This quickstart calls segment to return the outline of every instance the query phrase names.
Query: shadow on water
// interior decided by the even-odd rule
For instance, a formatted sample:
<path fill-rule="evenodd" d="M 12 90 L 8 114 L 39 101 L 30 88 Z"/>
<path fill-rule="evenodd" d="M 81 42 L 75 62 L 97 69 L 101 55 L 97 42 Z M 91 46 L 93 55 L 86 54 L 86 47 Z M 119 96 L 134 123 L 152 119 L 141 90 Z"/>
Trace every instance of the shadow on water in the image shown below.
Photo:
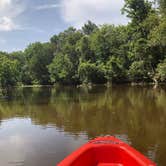
<path fill-rule="evenodd" d="M 5 92 L 1 92 L 0 97 L 0 137 L 8 138 L 13 136 L 14 133 L 21 132 L 22 138 L 28 132 L 33 140 L 33 144 L 36 146 L 35 140 L 45 139 L 45 142 L 50 141 L 50 146 L 43 145 L 40 141 L 40 148 L 47 148 L 49 152 L 54 153 L 54 150 L 58 148 L 65 149 L 62 151 L 58 150 L 55 158 L 48 159 L 42 158 L 45 160 L 44 164 L 48 165 L 54 160 L 57 162 L 81 144 L 90 139 L 100 135 L 115 135 L 126 141 L 146 155 L 162 166 L 166 165 L 166 160 L 165 156 L 166 152 L 166 120 L 166 107 L 165 103 L 166 99 L 166 91 L 165 87 L 161 87 L 154 89 L 150 86 L 136 86 L 132 87 L 127 85 L 119 86 L 121 85 L 108 88 L 101 86 L 97 86 L 90 88 L 62 87 L 50 88 L 52 87 L 34 88 L 25 88 L 13 89 Z M 43 161 L 38 161 L 38 156 L 32 160 L 37 160 L 33 163 L 29 163 L 32 158 L 27 159 L 29 165 L 42 165 Z M 25 132 L 19 130 L 17 123 L 22 124 L 22 128 Z M 67 141 L 69 141 L 73 148 L 66 150 L 68 144 Z M 10 129 L 10 133 L 8 135 L 5 131 L 1 132 L 5 128 Z M 30 152 L 34 153 L 35 149 L 28 147 Z M 53 129 L 56 129 L 56 134 L 51 136 Z M 10 128 L 12 125 L 16 125 L 13 130 Z M 55 149 L 51 149 L 53 144 Z M 7 125 L 3 128 L 5 122 Z M 60 147 L 56 144 L 61 144 L 61 147 Z M 36 133 L 32 131 L 36 129 Z M 37 130 L 36 127 L 40 127 Z M 0 149 L 2 148 L 0 143 Z M 56 141 L 55 137 L 58 138 Z M 31 147 L 32 142 L 30 142 Z"/>

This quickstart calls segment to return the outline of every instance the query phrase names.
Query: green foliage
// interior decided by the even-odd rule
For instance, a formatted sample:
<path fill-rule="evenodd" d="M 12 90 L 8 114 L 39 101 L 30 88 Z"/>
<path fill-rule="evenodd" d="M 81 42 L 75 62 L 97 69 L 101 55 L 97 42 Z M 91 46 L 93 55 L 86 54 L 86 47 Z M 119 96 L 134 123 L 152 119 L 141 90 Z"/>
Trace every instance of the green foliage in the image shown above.
<path fill-rule="evenodd" d="M 150 41 L 152 45 L 157 45 L 164 48 L 166 47 L 166 18 L 162 18 L 159 24 L 159 25 L 154 28 L 152 32 L 151 30 L 150 37 Z"/>
<path fill-rule="evenodd" d="M 165 15 L 166 15 L 166 0 L 157 0 L 159 4 L 161 13 Z"/>
<path fill-rule="evenodd" d="M 125 50 L 127 37 L 125 34 L 126 29 L 124 28 L 126 27 L 120 26 L 116 27 L 112 25 L 103 25 L 102 27 L 90 36 L 90 46 L 94 54 L 95 59 L 99 60 L 105 63 L 109 58 L 111 56 L 119 57 L 120 56 L 126 57 L 126 52 Z"/>
<path fill-rule="evenodd" d="M 149 79 L 145 64 L 145 62 L 143 61 L 136 61 L 132 63 L 129 70 L 128 75 L 129 73 L 129 79 L 130 77 L 131 81 L 139 82 L 143 81 L 147 81 Z"/>
<path fill-rule="evenodd" d="M 104 83 L 108 81 L 115 82 L 122 82 L 126 81 L 133 82 L 152 81 L 153 79 L 156 83 L 156 78 L 160 81 L 165 81 L 165 63 L 164 59 L 166 58 L 166 19 L 165 14 L 166 0 L 154 0 L 153 2 L 148 0 L 125 0 L 125 4 L 122 10 L 131 20 L 128 24 L 123 26 L 107 25 L 102 25 L 98 26 L 90 21 L 87 22 L 80 30 L 70 27 L 65 31 L 53 36 L 48 43 L 42 43 L 38 42 L 31 44 L 22 52 L 15 52 L 8 54 L 9 53 L 0 52 L 0 74 L 1 86 L 11 86 L 19 83 L 26 84 L 40 84 L 44 85 L 57 83 L 66 84 L 95 83 Z M 159 9 L 153 7 L 152 3 L 157 1 L 158 3 Z"/>
<path fill-rule="evenodd" d="M 97 25 L 93 23 L 90 21 L 88 21 L 82 28 L 82 30 L 85 35 L 89 35 L 93 33 L 94 31 L 98 29 Z"/>
<path fill-rule="evenodd" d="M 159 23 L 155 28 L 150 31 L 148 38 L 149 38 L 148 43 L 148 44 L 150 48 L 150 52 L 153 57 L 152 62 L 153 60 L 154 67 L 156 68 L 158 63 L 162 61 L 163 61 L 166 56 L 166 20 L 165 18 L 161 18 L 159 21 Z"/>
<path fill-rule="evenodd" d="M 126 13 L 128 15 L 126 16 L 132 19 L 132 23 L 137 25 L 143 21 L 148 15 L 152 8 L 151 9 L 152 4 L 149 1 L 145 0 L 125 0 L 125 4 L 122 10 L 122 13 Z"/>
<path fill-rule="evenodd" d="M 72 63 L 67 55 L 59 54 L 57 55 L 56 55 L 54 59 L 53 60 L 53 61 L 48 67 L 51 79 L 51 82 L 54 83 L 55 83 L 59 82 L 64 84 L 68 84 L 72 83 L 72 81 L 73 75 L 71 74 L 73 70 L 73 66 Z"/>
<path fill-rule="evenodd" d="M 106 73 L 105 66 L 102 64 L 96 65 L 98 64 L 88 62 L 84 62 L 80 64 L 78 71 L 80 78 L 83 83 L 97 83 L 95 84 L 105 83 L 106 81 L 105 75 Z"/>
<path fill-rule="evenodd" d="M 91 35 L 90 39 L 91 43 L 91 48 L 95 55 L 95 59 L 102 61 L 106 61 L 110 55 L 110 47 L 109 38 L 107 32 L 108 32 L 106 28 L 104 27 L 100 29 Z"/>
<path fill-rule="evenodd" d="M 27 59 L 28 66 L 26 67 L 29 67 L 30 74 L 32 75 L 33 81 L 38 83 L 41 84 L 49 84 L 50 82 L 49 74 L 47 66 L 48 65 L 52 62 L 53 56 L 53 50 L 50 44 L 48 43 L 46 43 L 42 44 L 38 42 L 36 43 L 30 44 L 26 50 L 25 51 L 25 55 Z"/>
<path fill-rule="evenodd" d="M 22 84 L 32 84 L 33 79 L 31 75 L 29 67 L 26 59 L 25 54 L 25 53 L 20 51 L 18 52 L 14 52 L 9 55 L 10 59 L 13 60 L 17 60 L 18 64 L 18 70 L 20 77 L 20 82 L 22 82 Z"/>
<path fill-rule="evenodd" d="M 3 55 L 0 54 L 0 63 L 1 61 L 0 66 L 0 84 L 2 87 L 15 86 L 19 80 L 19 76 L 18 61 L 16 60 L 11 61 L 7 56 Z"/>
<path fill-rule="evenodd" d="M 165 83 L 166 79 L 166 60 L 164 60 L 164 62 L 158 64 L 157 68 L 156 71 L 157 69 L 156 77 L 158 80 L 163 82 L 164 81 Z"/>
<path fill-rule="evenodd" d="M 123 61 L 119 58 L 111 57 L 110 59 L 106 64 L 106 77 L 108 81 L 119 81 L 119 82 L 124 80 L 126 76 L 125 71 L 123 64 Z"/>
<path fill-rule="evenodd" d="M 83 36 L 79 42 L 78 41 L 77 47 L 80 53 L 80 57 L 82 60 L 83 61 L 88 61 L 95 62 L 96 58 L 95 60 L 95 55 L 93 51 L 92 50 L 90 43 L 91 41 L 90 42 L 90 37 L 86 36 Z"/>
<path fill-rule="evenodd" d="M 73 65 L 73 69 L 76 73 L 78 68 L 79 63 L 79 59 L 80 53 L 78 51 L 77 47 L 77 43 L 79 42 L 83 35 L 81 32 L 72 27 L 69 28 L 63 32 L 58 35 L 57 45 L 57 49 L 55 50 L 55 54 L 59 54 L 60 53 L 64 55 L 68 55 L 69 58 Z M 77 75 L 77 73 L 74 74 Z"/>

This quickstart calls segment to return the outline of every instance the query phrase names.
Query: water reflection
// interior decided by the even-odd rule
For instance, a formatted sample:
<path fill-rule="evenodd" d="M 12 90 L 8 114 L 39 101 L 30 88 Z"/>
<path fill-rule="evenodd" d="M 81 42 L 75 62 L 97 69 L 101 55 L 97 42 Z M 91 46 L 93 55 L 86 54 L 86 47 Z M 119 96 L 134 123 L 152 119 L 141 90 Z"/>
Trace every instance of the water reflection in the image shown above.
<path fill-rule="evenodd" d="M 4 166 L 13 165 L 24 165 L 35 166 L 54 165 L 66 155 L 86 141 L 97 136 L 110 134 L 115 135 L 126 141 L 146 155 L 153 159 L 160 165 L 166 165 L 166 161 L 165 157 L 166 151 L 166 124 L 165 120 L 166 116 L 166 106 L 165 108 L 166 91 L 164 87 L 154 89 L 150 86 L 141 87 L 121 86 L 115 86 L 108 88 L 101 86 L 97 86 L 92 88 L 59 87 L 53 88 L 49 87 L 41 88 L 23 88 L 10 90 L 1 92 L 0 97 L 0 164 Z"/>

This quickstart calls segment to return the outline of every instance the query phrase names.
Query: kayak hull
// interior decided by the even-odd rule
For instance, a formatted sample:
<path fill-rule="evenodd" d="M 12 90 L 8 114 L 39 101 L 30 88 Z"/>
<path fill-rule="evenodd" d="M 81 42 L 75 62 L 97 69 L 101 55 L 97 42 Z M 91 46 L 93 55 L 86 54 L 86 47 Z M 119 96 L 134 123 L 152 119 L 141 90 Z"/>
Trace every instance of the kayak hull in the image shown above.
<path fill-rule="evenodd" d="M 118 139 L 114 137 L 110 136 L 106 137 L 99 137 L 95 139 L 90 141 L 84 145 L 67 157 L 61 162 L 57 165 L 60 166 L 156 166 L 155 163 L 154 163 L 137 151 L 125 143 Z"/>

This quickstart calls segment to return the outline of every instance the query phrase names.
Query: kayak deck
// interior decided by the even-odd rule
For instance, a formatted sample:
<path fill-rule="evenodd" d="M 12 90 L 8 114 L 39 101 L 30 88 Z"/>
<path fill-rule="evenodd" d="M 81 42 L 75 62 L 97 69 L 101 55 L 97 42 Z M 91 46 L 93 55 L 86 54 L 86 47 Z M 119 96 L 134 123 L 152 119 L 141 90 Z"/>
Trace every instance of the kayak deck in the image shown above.
<path fill-rule="evenodd" d="M 117 164 L 113 163 L 100 163 L 96 166 L 124 166 L 121 164 L 115 163 Z"/>
<path fill-rule="evenodd" d="M 153 162 L 148 159 L 137 151 L 125 143 L 114 137 L 109 136 L 107 137 L 100 137 L 93 140 L 87 143 L 77 150 L 70 155 L 57 165 L 60 166 L 156 166 Z"/>

